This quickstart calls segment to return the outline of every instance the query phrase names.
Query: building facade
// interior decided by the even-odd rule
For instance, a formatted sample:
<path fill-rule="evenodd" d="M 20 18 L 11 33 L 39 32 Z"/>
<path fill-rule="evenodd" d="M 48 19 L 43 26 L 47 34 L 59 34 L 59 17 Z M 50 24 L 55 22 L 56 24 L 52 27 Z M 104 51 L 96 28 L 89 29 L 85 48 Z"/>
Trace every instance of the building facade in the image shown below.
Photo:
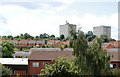
<path fill-rule="evenodd" d="M 103 25 L 97 27 L 93 27 L 93 34 L 98 36 L 99 37 L 101 36 L 99 35 L 103 35 L 101 34 L 108 36 L 106 37 L 111 38 L 111 26 L 101 26 Z"/>
<path fill-rule="evenodd" d="M 64 24 L 66 25 L 60 25 L 60 35 L 62 35 L 63 34 L 65 38 L 72 36 L 70 35 L 71 27 L 70 28 L 69 23 Z M 76 30 L 76 25 L 71 24 L 72 26 L 73 31 L 75 32 Z"/>

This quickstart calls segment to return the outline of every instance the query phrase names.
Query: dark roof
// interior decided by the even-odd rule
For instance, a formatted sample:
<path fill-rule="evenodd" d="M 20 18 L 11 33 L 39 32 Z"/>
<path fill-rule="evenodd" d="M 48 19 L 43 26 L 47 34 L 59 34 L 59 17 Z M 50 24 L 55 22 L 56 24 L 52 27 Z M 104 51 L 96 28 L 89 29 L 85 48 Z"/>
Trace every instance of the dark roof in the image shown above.
<path fill-rule="evenodd" d="M 39 51 L 35 51 L 31 53 L 29 57 L 29 60 L 54 60 L 52 59 L 57 60 L 59 56 L 60 57 L 66 57 L 68 60 L 73 58 L 72 53 L 73 52 L 66 52 L 62 51 L 58 52 L 54 51 L 48 52 L 50 51 L 43 51 L 37 52 Z"/>

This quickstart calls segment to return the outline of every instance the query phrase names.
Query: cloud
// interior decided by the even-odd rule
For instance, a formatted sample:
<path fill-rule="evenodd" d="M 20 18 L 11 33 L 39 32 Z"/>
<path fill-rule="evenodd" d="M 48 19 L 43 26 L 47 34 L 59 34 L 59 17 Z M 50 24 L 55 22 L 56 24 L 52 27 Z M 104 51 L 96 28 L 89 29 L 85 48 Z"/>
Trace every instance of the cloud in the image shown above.
<path fill-rule="evenodd" d="M 5 17 L 1 15 L 0 16 L 0 23 L 8 24 L 7 23 L 7 21 Z"/>
<path fill-rule="evenodd" d="M 110 16 L 98 16 L 91 13 L 86 13 L 82 15 L 84 16 L 78 16 L 78 15 L 74 13 L 71 15 L 60 15 L 59 11 L 64 12 L 63 10 L 67 9 L 68 6 L 66 6 L 70 4 L 69 3 L 62 1 L 64 2 L 59 3 L 60 0 L 57 0 L 58 4 L 43 3 L 34 5 L 34 3 L 30 4 L 27 5 L 27 3 L 23 4 L 15 5 L 11 3 L 11 5 L 7 4 L 4 4 L 0 6 L 0 15 L 2 15 L 5 19 L 6 22 L 7 21 L 6 25 L 5 23 L 0 23 L 0 35 L 9 35 L 11 34 L 15 36 L 21 33 L 28 33 L 34 36 L 38 35 L 42 33 L 55 34 L 53 35 L 59 36 L 59 25 L 64 25 L 66 20 L 71 23 L 74 24 L 79 24 L 79 28 L 81 25 L 83 32 L 92 31 L 94 26 L 98 26 L 102 25 L 111 26 L 112 28 L 112 37 L 116 39 L 118 39 L 118 15 L 117 13 L 113 14 Z M 40 7 L 41 5 L 43 7 Z M 73 12 L 72 10 L 71 14 Z M 30 6 L 31 4 L 31 8 Z M 37 7 L 38 5 L 39 7 Z M 59 12 L 56 12 L 57 11 Z"/>
<path fill-rule="evenodd" d="M 48 10 L 49 9 L 56 8 L 60 7 L 60 9 L 62 5 L 62 7 L 72 3 L 73 0 L 50 0 L 52 1 L 46 0 L 37 0 L 31 1 L 33 0 L 29 1 L 31 0 L 27 1 L 28 0 L 24 1 L 20 1 L 14 0 L 16 1 L 4 1 L 0 3 L 1 6 L 6 5 L 18 6 L 23 7 L 29 9 L 35 10 L 38 9 L 42 9 L 40 10 L 44 9 Z"/>

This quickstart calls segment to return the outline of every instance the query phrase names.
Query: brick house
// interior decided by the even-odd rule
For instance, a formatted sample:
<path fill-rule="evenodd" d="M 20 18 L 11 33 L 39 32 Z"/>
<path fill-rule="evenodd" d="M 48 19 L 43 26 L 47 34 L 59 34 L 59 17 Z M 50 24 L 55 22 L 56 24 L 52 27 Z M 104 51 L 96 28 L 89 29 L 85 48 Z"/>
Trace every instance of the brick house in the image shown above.
<path fill-rule="evenodd" d="M 112 70 L 116 69 L 120 69 L 120 51 L 119 53 L 120 49 L 118 48 L 111 48 L 113 49 L 108 49 L 107 51 L 111 56 L 111 61 L 110 66 L 112 69 Z"/>
<path fill-rule="evenodd" d="M 55 44 L 55 48 L 59 48 L 60 43 L 63 48 L 65 45 L 69 46 L 70 41 L 62 42 L 64 41 L 60 41 Z"/>
<path fill-rule="evenodd" d="M 6 67 L 10 68 L 10 71 L 11 75 L 17 75 L 18 74 L 23 76 L 24 75 L 28 75 L 28 58 L 0 58 L 0 63 Z"/>
<path fill-rule="evenodd" d="M 114 44 L 115 48 L 120 48 L 120 41 L 115 41 Z"/>
<path fill-rule="evenodd" d="M 28 45 L 29 47 L 34 46 L 36 46 L 36 41 L 30 40 L 29 42 L 28 40 Z"/>
<path fill-rule="evenodd" d="M 36 41 L 36 46 L 41 47 L 43 45 L 45 45 L 45 41 Z"/>
<path fill-rule="evenodd" d="M 28 41 L 26 40 L 22 40 L 18 42 L 17 45 L 18 47 L 22 46 L 23 48 L 27 48 L 28 44 Z"/>
<path fill-rule="evenodd" d="M 59 51 L 61 52 L 57 51 L 42 51 L 38 52 L 38 51 L 35 52 L 36 51 L 32 52 L 30 56 L 29 55 L 28 64 L 28 71 L 29 69 L 28 74 L 31 75 L 36 75 L 41 73 L 41 69 L 45 69 L 45 64 L 50 64 L 48 65 L 53 64 L 52 60 L 55 59 L 53 60 L 57 60 L 59 56 L 60 57 L 66 57 L 68 60 L 73 58 L 72 53 L 73 52 L 63 52 Z"/>
<path fill-rule="evenodd" d="M 47 41 L 47 45 L 55 45 L 55 40 L 49 40 L 51 41 Z"/>
<path fill-rule="evenodd" d="M 70 41 L 65 41 L 67 42 L 61 42 L 62 47 L 66 46 L 65 45 L 69 46 Z"/>
<path fill-rule="evenodd" d="M 111 43 L 102 43 L 102 49 L 106 51 L 107 51 L 107 49 L 115 48 L 113 47 L 115 46 Z"/>

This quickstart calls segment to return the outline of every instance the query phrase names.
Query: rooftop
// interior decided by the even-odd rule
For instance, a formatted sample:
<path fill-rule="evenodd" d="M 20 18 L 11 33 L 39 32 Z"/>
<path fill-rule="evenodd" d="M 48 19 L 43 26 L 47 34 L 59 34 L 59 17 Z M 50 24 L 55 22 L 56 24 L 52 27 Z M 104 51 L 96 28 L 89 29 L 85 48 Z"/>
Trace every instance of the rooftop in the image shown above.
<path fill-rule="evenodd" d="M 28 58 L 0 58 L 0 62 L 1 64 L 12 65 L 28 65 Z"/>
<path fill-rule="evenodd" d="M 25 57 L 30 55 L 30 52 L 17 51 L 13 51 L 16 52 L 12 55 L 15 56 L 21 56 Z"/>
<path fill-rule="evenodd" d="M 32 48 L 31 47 L 30 52 L 35 51 L 61 51 L 61 49 L 59 48 Z"/>
<path fill-rule="evenodd" d="M 66 52 L 62 51 L 58 52 L 54 51 L 48 52 L 50 51 L 45 51 L 35 52 L 36 51 L 32 52 L 30 56 L 29 55 L 29 60 L 54 60 L 52 59 L 57 60 L 59 56 L 60 57 L 66 57 L 68 60 L 73 58 L 72 53 L 73 52 Z"/>

